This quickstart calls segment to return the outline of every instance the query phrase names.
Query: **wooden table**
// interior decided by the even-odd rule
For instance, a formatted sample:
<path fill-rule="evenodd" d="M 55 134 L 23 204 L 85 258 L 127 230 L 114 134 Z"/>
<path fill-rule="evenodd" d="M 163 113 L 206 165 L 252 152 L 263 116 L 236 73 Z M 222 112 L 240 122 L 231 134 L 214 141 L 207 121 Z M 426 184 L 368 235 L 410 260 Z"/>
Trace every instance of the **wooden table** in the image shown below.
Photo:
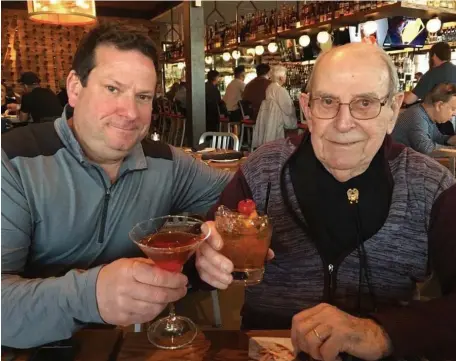
<path fill-rule="evenodd" d="M 200 160 L 209 166 L 213 168 L 221 169 L 229 171 L 236 172 L 240 167 L 247 159 L 247 157 L 244 157 L 236 161 L 228 162 L 218 162 L 207 160 L 209 161 L 204 161 L 200 158 L 202 158 L 202 154 L 200 153 L 190 153 L 195 159 L 199 159 Z"/>
<path fill-rule="evenodd" d="M 119 349 L 123 334 L 121 329 L 104 329 L 100 330 L 92 329 L 86 329 L 75 334 L 74 339 L 79 346 L 79 351 L 74 361 L 107 361 L 114 360 Z M 11 361 L 28 361 L 35 349 L 30 349 L 26 350 L 12 350 L 15 356 Z M 2 361 L 7 358 L 2 357 Z"/>
<path fill-rule="evenodd" d="M 290 330 L 270 331 L 252 331 L 248 332 L 223 330 L 212 330 L 208 331 L 200 332 L 191 345 L 182 349 L 174 350 L 162 350 L 158 349 L 149 343 L 145 332 L 137 333 L 130 333 L 126 334 L 118 356 L 117 361 L 223 361 L 245 361 L 249 360 L 248 353 L 249 338 L 253 336 L 272 337 L 290 337 Z"/>
<path fill-rule="evenodd" d="M 451 173 L 455 176 L 456 176 L 456 147 L 454 148 L 441 148 L 436 150 L 431 153 L 431 156 L 435 158 L 438 161 L 448 167 Z M 445 163 L 448 162 L 448 165 Z"/>

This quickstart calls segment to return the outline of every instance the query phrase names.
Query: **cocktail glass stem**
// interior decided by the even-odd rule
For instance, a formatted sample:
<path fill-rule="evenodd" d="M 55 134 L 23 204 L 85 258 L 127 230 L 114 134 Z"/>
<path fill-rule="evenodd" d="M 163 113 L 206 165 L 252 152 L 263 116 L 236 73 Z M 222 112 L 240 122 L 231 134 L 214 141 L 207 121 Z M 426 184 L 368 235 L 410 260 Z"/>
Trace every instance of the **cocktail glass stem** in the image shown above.
<path fill-rule="evenodd" d="M 182 323 L 177 318 L 175 312 L 175 307 L 174 303 L 170 303 L 169 306 L 169 314 L 167 318 L 167 320 L 166 331 L 175 336 L 177 336 L 181 334 L 183 330 L 184 327 Z"/>

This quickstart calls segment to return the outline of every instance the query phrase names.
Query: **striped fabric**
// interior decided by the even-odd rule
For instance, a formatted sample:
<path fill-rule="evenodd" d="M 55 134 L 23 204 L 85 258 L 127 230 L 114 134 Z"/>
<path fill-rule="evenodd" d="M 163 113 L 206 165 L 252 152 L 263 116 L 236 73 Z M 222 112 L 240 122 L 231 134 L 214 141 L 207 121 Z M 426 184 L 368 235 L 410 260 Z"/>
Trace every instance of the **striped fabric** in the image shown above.
<path fill-rule="evenodd" d="M 426 275 L 428 254 L 427 239 L 427 229 L 432 205 L 439 194 L 454 183 L 454 179 L 446 169 L 433 160 L 405 147 L 398 156 L 389 162 L 395 185 L 389 215 L 383 227 L 371 238 L 365 242 L 372 282 L 379 307 L 395 305 L 400 301 L 411 300 L 413 291 L 411 277 L 422 278 Z M 271 190 L 268 211 L 272 221 L 274 231 L 271 247 L 275 253 L 275 258 L 266 265 L 264 281 L 258 285 L 246 288 L 245 309 L 254 309 L 260 312 L 289 317 L 322 301 L 324 285 L 324 266 L 312 240 L 294 220 L 284 203 L 280 182 L 280 173 L 295 147 L 288 138 L 266 144 L 254 153 L 242 167 L 242 171 L 251 190 L 258 209 L 263 209 L 266 195 L 266 184 L 271 181 Z M 359 265 L 357 251 L 348 255 L 337 270 L 337 290 L 335 296 L 337 306 L 350 312 L 356 309 Z M 284 172 L 285 186 L 291 206 L 298 217 L 303 218 L 291 182 L 288 169 L 285 165 Z M 366 311 L 370 310 L 369 297 L 365 297 Z M 368 290 L 364 288 L 363 293 L 367 294 Z"/>
<path fill-rule="evenodd" d="M 422 106 L 418 104 L 409 108 L 400 114 L 393 132 L 392 136 L 395 141 L 410 147 L 416 151 L 425 154 L 429 154 L 436 149 L 447 144 L 446 143 L 450 136 L 442 135 L 435 123 L 431 120 Z"/>

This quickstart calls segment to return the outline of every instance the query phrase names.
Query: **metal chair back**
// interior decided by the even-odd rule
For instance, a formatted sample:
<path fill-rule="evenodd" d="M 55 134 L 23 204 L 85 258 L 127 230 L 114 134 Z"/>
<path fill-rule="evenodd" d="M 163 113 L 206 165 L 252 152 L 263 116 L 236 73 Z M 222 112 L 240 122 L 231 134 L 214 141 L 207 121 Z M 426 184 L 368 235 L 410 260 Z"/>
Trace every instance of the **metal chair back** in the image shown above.
<path fill-rule="evenodd" d="M 202 144 L 206 142 L 208 137 L 210 140 L 210 147 L 218 149 L 232 149 L 236 151 L 240 151 L 240 144 L 239 139 L 236 134 L 227 132 L 206 132 L 201 135 L 199 140 L 199 144 Z"/>

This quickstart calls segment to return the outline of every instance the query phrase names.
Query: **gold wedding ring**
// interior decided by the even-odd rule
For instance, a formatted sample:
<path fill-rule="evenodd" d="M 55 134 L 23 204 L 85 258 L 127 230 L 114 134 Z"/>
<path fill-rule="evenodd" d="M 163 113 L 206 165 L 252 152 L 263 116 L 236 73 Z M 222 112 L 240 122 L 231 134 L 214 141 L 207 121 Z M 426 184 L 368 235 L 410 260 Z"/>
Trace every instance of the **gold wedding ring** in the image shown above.
<path fill-rule="evenodd" d="M 314 327 L 313 332 L 315 335 L 320 341 L 320 342 L 324 342 L 323 338 L 322 338 L 315 328 Z"/>

